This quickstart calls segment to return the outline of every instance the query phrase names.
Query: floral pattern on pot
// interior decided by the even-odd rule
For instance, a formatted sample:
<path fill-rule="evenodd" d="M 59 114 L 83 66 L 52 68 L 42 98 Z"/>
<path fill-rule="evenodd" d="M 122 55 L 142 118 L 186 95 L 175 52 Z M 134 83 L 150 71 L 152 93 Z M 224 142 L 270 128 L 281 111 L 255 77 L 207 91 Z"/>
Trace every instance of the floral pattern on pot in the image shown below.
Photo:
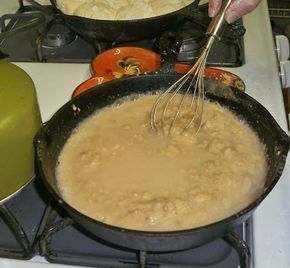
<path fill-rule="evenodd" d="M 112 75 L 116 78 L 118 79 L 123 77 L 137 75 L 141 74 L 140 68 L 140 64 L 136 59 L 136 58 L 132 56 L 128 56 L 120 60 L 119 59 L 116 63 L 116 66 L 121 70 L 119 71 L 112 71 Z"/>

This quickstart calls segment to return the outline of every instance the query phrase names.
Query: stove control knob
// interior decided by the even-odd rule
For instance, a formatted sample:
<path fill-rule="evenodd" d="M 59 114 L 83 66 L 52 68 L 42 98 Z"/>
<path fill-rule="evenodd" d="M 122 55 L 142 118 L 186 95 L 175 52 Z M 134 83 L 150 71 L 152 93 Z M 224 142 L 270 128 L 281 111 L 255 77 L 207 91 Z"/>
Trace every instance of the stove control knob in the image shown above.
<path fill-rule="evenodd" d="M 290 61 L 281 61 L 280 64 L 280 75 L 282 86 L 282 88 L 289 88 L 290 86 Z"/>
<path fill-rule="evenodd" d="M 276 48 L 279 62 L 280 61 L 287 61 L 289 58 L 289 41 L 287 37 L 283 35 L 277 35 L 275 36 L 276 42 Z"/>

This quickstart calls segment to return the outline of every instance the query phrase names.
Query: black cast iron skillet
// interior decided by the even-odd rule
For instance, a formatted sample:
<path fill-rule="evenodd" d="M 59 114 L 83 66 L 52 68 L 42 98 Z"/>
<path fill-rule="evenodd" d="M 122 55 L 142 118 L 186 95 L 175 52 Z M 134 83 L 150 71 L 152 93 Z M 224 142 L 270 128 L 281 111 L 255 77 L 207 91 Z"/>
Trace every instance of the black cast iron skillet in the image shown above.
<path fill-rule="evenodd" d="M 105 20 L 93 19 L 72 15 L 65 14 L 58 8 L 56 0 L 50 0 L 52 5 L 57 11 L 71 29 L 78 34 L 92 40 L 100 40 L 116 42 L 133 41 L 145 39 L 150 39 L 157 36 L 162 32 L 169 29 L 174 29 L 184 23 L 188 16 L 193 17 L 195 16 L 198 6 L 199 0 L 196 0 L 192 3 L 181 9 L 167 14 L 143 19 L 121 20 Z"/>
<path fill-rule="evenodd" d="M 37 169 L 40 177 L 49 191 L 63 208 L 69 213 L 73 220 L 94 235 L 114 244 L 133 249 L 148 251 L 173 251 L 196 247 L 223 236 L 234 227 L 242 223 L 251 215 L 253 211 L 270 192 L 281 176 L 284 166 L 290 143 L 288 135 L 284 133 L 268 111 L 255 100 L 243 92 L 227 87 L 216 81 L 210 80 L 205 80 L 206 99 L 217 102 L 226 107 L 251 126 L 266 147 L 268 170 L 263 193 L 246 208 L 232 216 L 220 221 L 203 227 L 180 231 L 164 232 L 150 232 L 129 230 L 108 225 L 92 219 L 77 211 L 64 201 L 58 189 L 55 172 L 58 162 L 58 157 L 64 144 L 78 124 L 97 110 L 112 104 L 126 96 L 137 94 L 151 93 L 155 91 L 166 88 L 177 79 L 178 75 L 156 74 L 125 78 L 106 83 L 87 91 L 65 104 L 42 128 L 38 133 L 35 140 Z"/>

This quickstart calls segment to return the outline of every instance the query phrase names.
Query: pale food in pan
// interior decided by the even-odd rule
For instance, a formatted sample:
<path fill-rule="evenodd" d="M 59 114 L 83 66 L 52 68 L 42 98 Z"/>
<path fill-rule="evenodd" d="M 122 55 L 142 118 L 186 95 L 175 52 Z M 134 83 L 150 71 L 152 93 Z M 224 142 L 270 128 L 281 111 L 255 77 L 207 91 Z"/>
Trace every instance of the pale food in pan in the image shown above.
<path fill-rule="evenodd" d="M 64 13 L 68 15 L 75 15 L 79 16 L 93 19 L 114 20 L 128 20 L 148 18 L 158 16 L 176 11 L 188 5 L 194 1 L 192 0 L 166 0 L 168 1 L 160 0 L 57 0 L 57 5 L 60 10 Z"/>
<path fill-rule="evenodd" d="M 203 125 L 198 135 L 187 134 L 170 137 L 164 136 L 162 132 L 158 133 L 154 132 L 150 129 L 148 115 L 156 96 L 142 96 L 136 100 L 126 101 L 121 104 L 106 108 L 91 116 L 79 125 L 65 144 L 60 155 L 57 170 L 58 186 L 65 201 L 78 211 L 94 219 L 111 225 L 135 230 L 156 231 L 166 231 L 190 229 L 216 222 L 239 212 L 256 199 L 263 191 L 265 183 L 266 166 L 265 149 L 255 134 L 247 125 L 226 109 L 217 104 L 205 100 L 203 116 Z"/>

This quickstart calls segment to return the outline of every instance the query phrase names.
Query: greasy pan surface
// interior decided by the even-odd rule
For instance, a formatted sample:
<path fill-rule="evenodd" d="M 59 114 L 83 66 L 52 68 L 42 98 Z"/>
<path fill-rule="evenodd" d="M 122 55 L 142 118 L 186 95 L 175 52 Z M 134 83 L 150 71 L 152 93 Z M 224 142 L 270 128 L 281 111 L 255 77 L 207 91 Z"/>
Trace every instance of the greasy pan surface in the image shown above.
<path fill-rule="evenodd" d="M 174 29 L 183 23 L 188 16 L 193 17 L 199 1 L 196 1 L 179 10 L 159 16 L 142 19 L 124 20 L 101 20 L 65 14 L 59 9 L 58 9 L 56 0 L 50 0 L 52 5 L 63 18 L 69 27 L 78 34 L 89 39 L 96 40 L 111 41 L 115 42 L 134 41 L 144 39 L 150 39 L 156 36 L 162 32 L 169 29 Z"/>
<path fill-rule="evenodd" d="M 266 147 L 268 168 L 265 187 L 263 194 L 246 208 L 238 213 L 221 221 L 202 227 L 183 231 L 165 232 L 154 232 L 134 231 L 120 228 L 101 223 L 82 214 L 71 207 L 63 200 L 57 187 L 55 172 L 60 151 L 72 132 L 79 123 L 97 110 L 115 102 L 120 98 L 134 94 L 143 94 L 166 88 L 180 76 L 170 75 L 156 74 L 158 75 L 135 76 L 109 82 L 87 91 L 65 104 L 38 133 L 35 139 L 36 157 L 38 172 L 48 190 L 77 223 L 91 233 L 107 241 L 124 247 L 148 251 L 174 251 L 199 246 L 224 235 L 228 231 L 248 218 L 253 211 L 268 194 L 279 179 L 282 173 L 289 148 L 289 137 L 281 129 L 267 110 L 251 97 L 241 91 L 227 87 L 220 83 L 213 80 L 205 80 L 206 98 L 210 100 L 215 101 L 228 108 L 240 118 L 248 122 Z"/>

